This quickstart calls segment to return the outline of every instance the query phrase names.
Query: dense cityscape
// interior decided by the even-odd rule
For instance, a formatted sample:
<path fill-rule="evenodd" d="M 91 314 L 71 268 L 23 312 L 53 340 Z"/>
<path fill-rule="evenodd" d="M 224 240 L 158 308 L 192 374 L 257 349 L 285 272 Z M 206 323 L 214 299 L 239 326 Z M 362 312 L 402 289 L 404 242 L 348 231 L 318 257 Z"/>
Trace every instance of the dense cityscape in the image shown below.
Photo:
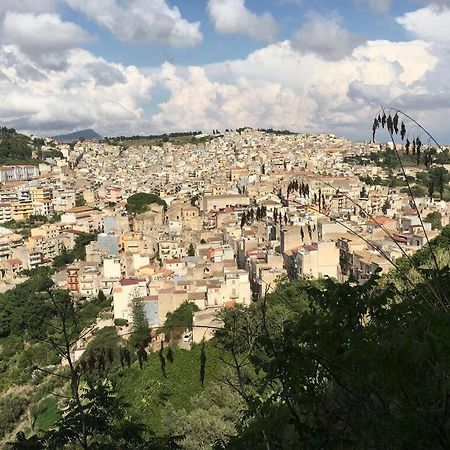
<path fill-rule="evenodd" d="M 448 0 L 309 0 L 0 0 L 0 450 L 421 450 L 450 448 L 450 149 L 449 117 L 450 5 Z"/>

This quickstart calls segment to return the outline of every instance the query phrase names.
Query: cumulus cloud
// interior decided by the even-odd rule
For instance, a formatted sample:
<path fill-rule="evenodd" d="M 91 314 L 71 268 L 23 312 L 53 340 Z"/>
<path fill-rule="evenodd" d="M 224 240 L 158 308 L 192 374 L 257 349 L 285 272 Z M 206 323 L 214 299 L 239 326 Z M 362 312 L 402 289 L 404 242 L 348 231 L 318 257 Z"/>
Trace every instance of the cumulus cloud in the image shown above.
<path fill-rule="evenodd" d="M 151 44 L 157 42 L 164 42 L 176 47 L 189 47 L 194 46 L 201 42 L 203 37 L 200 28 L 200 22 L 190 22 L 183 18 L 177 6 L 170 7 L 165 0 L 128 0 L 122 5 L 118 0 L 66 0 L 70 7 L 83 13 L 92 20 L 109 31 L 122 41 L 141 44 Z"/>
<path fill-rule="evenodd" d="M 0 71 L 6 76 L 0 80 L 0 121 L 23 130 L 51 135 L 80 128 L 92 127 L 108 135 L 116 134 L 142 132 L 141 126 L 144 120 L 144 106 L 148 102 L 153 84 L 152 80 L 139 71 L 136 67 L 110 63 L 93 55 L 87 51 L 79 49 L 72 50 L 68 56 L 66 69 L 58 71 L 40 67 L 16 46 L 4 44 L 0 49 Z"/>
<path fill-rule="evenodd" d="M 350 54 L 359 45 L 365 40 L 362 36 L 352 33 L 343 27 L 341 17 L 336 14 L 328 16 L 324 16 L 317 14 L 312 14 L 309 19 L 295 34 L 293 39 L 294 47 L 303 52 L 315 54 L 329 60 L 338 60 Z"/>
<path fill-rule="evenodd" d="M 7 12 L 5 11 L 22 12 L 37 12 L 35 13 L 52 12 L 56 7 L 56 0 L 1 0 L 0 5 L 0 14 Z"/>
<path fill-rule="evenodd" d="M 62 21 L 58 15 L 46 13 L 41 14 L 25 13 L 21 13 L 8 11 L 4 17 L 3 26 L 3 37 L 6 43 L 14 44 L 18 46 L 22 52 L 45 67 L 56 69 L 61 69 L 65 64 L 65 59 L 68 50 L 75 48 L 91 39 L 89 34 L 76 24 Z"/>
<path fill-rule="evenodd" d="M 160 111 L 152 117 L 152 123 L 156 130 L 198 129 L 209 130 L 244 126 L 284 128 L 305 132 L 325 131 L 365 138 L 371 119 L 379 104 L 402 102 L 407 98 L 412 103 L 416 97 L 435 88 L 426 78 L 436 69 L 437 58 L 431 45 L 421 41 L 398 43 L 386 41 L 369 41 L 355 49 L 350 57 L 339 60 L 326 60 L 311 53 L 298 53 L 289 40 L 267 46 L 254 52 L 244 59 L 185 69 L 166 64 L 154 81 L 170 92 L 169 99 L 159 105 Z"/>
<path fill-rule="evenodd" d="M 221 33 L 228 34 L 240 34 L 247 35 L 256 40 L 261 41 L 271 41 L 277 33 L 278 29 L 278 24 L 269 12 L 258 15 L 246 8 L 244 0 L 209 0 L 208 5 L 208 14 L 216 30 Z"/>
<path fill-rule="evenodd" d="M 450 43 L 450 8 L 445 7 L 441 7 L 437 5 L 430 5 L 412 12 L 409 12 L 397 18 L 396 21 L 409 32 L 413 35 L 424 40 L 434 42 L 441 42 Z"/>

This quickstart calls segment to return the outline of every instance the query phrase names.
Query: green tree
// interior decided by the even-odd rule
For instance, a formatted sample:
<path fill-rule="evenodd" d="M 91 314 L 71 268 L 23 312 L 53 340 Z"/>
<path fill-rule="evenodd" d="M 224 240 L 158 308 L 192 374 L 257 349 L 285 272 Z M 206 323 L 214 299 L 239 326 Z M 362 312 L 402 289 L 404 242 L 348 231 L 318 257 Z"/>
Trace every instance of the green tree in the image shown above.
<path fill-rule="evenodd" d="M 199 450 L 213 448 L 215 444 L 219 444 L 223 448 L 229 439 L 237 434 L 238 423 L 242 418 L 242 411 L 244 404 L 239 395 L 229 385 L 216 383 L 205 388 L 203 392 L 191 400 L 192 408 L 189 412 L 185 409 L 175 410 L 170 403 L 166 406 L 163 422 L 168 434 L 174 436 L 184 436 L 177 444 L 184 450 Z"/>
<path fill-rule="evenodd" d="M 431 223 L 433 229 L 437 230 L 441 230 L 442 228 L 442 216 L 440 212 L 436 211 L 430 213 L 425 217 L 425 221 Z"/>
<path fill-rule="evenodd" d="M 192 243 L 190 243 L 188 250 L 188 256 L 195 256 L 195 249 Z"/>
<path fill-rule="evenodd" d="M 151 204 L 157 204 L 161 205 L 166 209 L 168 204 L 158 196 L 154 194 L 144 193 L 137 193 L 130 196 L 127 200 L 126 208 L 128 212 L 134 214 L 138 214 L 146 212 Z"/>
<path fill-rule="evenodd" d="M 142 302 L 136 299 L 133 304 L 132 315 L 133 313 L 133 330 L 130 336 L 129 340 L 132 347 L 137 348 L 141 348 L 146 346 L 150 338 L 149 332 L 149 328 Z"/>
<path fill-rule="evenodd" d="M 200 310 L 195 303 L 186 301 L 181 305 L 174 311 L 167 314 L 166 319 L 164 326 L 161 330 L 163 332 L 168 336 L 174 339 L 178 339 L 184 331 L 188 329 L 192 329 L 193 323 L 193 313 Z"/>
<path fill-rule="evenodd" d="M 76 197 L 75 206 L 77 207 L 84 206 L 86 205 L 86 201 L 82 195 L 80 195 Z"/>

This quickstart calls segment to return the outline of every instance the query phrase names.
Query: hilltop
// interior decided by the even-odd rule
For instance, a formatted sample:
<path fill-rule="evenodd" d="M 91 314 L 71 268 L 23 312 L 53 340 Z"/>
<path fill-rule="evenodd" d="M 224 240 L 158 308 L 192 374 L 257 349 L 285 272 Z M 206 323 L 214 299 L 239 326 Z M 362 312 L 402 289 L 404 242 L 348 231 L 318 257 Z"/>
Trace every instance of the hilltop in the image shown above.
<path fill-rule="evenodd" d="M 0 127 L 0 164 L 38 164 L 40 161 L 33 159 L 33 150 L 39 150 L 44 141 L 38 139 L 33 141 L 28 136 L 18 133 L 14 128 Z"/>
<path fill-rule="evenodd" d="M 63 135 L 53 136 L 53 140 L 54 139 L 61 142 L 72 142 L 77 141 L 81 139 L 90 140 L 99 140 L 103 137 L 91 129 L 85 129 L 83 130 L 75 131 L 75 132 Z"/>

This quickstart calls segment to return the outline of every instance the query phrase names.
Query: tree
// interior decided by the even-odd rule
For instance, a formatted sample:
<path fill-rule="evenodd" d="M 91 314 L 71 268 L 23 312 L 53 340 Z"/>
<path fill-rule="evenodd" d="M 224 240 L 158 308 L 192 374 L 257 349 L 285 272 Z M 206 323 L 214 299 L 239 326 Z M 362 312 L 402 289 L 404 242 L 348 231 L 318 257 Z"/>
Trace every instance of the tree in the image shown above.
<path fill-rule="evenodd" d="M 207 387 L 202 393 L 191 400 L 193 407 L 191 411 L 181 410 L 175 410 L 171 404 L 167 405 L 164 416 L 164 424 L 168 434 L 176 436 L 184 436 L 178 443 L 181 448 L 187 450 L 198 450 L 208 448 L 214 448 L 214 444 L 220 444 L 219 448 L 223 448 L 231 437 L 237 435 L 237 427 L 241 417 L 241 412 L 244 405 L 238 394 L 229 386 L 225 384 L 215 384 Z"/>
<path fill-rule="evenodd" d="M 86 205 L 86 201 L 83 196 L 77 196 L 75 203 L 76 208 L 77 207 L 84 206 Z"/>
<path fill-rule="evenodd" d="M 130 196 L 127 200 L 126 208 L 129 213 L 134 214 L 138 214 L 146 212 L 151 204 L 157 204 L 162 205 L 167 210 L 167 203 L 158 196 L 154 194 L 144 193 L 137 193 Z"/>
<path fill-rule="evenodd" d="M 248 309 L 228 310 L 224 312 L 225 331 L 218 334 L 219 342 L 234 355 L 228 362 L 234 369 L 237 381 L 235 388 L 245 402 L 248 420 L 229 448 L 250 448 L 258 443 L 280 448 L 319 448 L 398 448 L 402 445 L 416 448 L 419 441 L 421 448 L 446 448 L 450 437 L 450 421 L 446 413 L 447 389 L 443 397 L 439 386 L 450 370 L 450 360 L 447 355 L 448 347 L 434 347 L 450 337 L 450 330 L 444 325 L 446 313 L 437 297 L 431 298 L 427 281 L 411 284 L 395 284 L 376 275 L 362 285 L 355 285 L 352 281 L 341 284 L 329 279 L 314 282 L 304 281 L 282 285 L 272 294 L 259 300 Z M 441 283 L 450 286 L 450 271 L 447 267 L 442 273 Z"/>
<path fill-rule="evenodd" d="M 442 216 L 440 212 L 436 211 L 430 213 L 425 217 L 425 221 L 431 223 L 433 229 L 437 230 L 441 230 L 442 228 Z"/>
<path fill-rule="evenodd" d="M 190 243 L 188 250 L 188 256 L 195 256 L 195 249 L 192 243 Z"/>
<path fill-rule="evenodd" d="M 145 314 L 142 302 L 138 299 L 135 299 L 133 305 L 132 313 L 133 315 L 133 330 L 130 336 L 129 341 L 133 348 L 137 348 L 145 347 L 148 343 L 150 339 L 148 323 Z"/>
<path fill-rule="evenodd" d="M 168 336 L 169 336 L 173 339 L 178 339 L 184 331 L 188 329 L 192 329 L 193 323 L 193 313 L 199 311 L 198 307 L 195 303 L 186 301 L 181 305 L 174 311 L 167 314 L 166 319 L 164 326 L 161 330 L 163 332 Z"/>

